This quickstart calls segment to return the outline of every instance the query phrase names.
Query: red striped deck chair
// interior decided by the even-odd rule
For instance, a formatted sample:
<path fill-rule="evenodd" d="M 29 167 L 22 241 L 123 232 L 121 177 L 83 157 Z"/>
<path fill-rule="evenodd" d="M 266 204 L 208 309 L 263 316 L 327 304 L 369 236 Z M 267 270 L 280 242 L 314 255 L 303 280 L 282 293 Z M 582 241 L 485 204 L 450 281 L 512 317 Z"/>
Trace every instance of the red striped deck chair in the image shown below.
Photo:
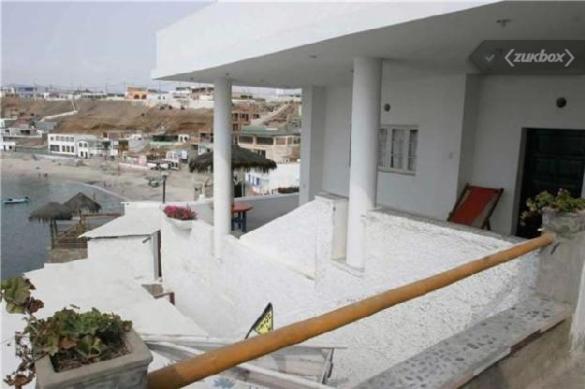
<path fill-rule="evenodd" d="M 449 215 L 448 221 L 459 224 L 471 226 L 483 229 L 491 230 L 490 222 L 490 218 L 503 192 L 503 188 L 489 188 L 474 186 L 467 184 L 459 197 L 453 209 Z"/>

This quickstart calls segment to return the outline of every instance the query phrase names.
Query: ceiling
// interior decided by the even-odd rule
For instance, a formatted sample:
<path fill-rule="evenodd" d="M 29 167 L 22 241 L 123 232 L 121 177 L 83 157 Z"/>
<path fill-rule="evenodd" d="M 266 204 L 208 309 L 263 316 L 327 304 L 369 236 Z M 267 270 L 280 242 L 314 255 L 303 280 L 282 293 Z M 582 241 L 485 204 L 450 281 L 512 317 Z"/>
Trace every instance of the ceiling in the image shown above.
<path fill-rule="evenodd" d="M 227 75 L 236 85 L 296 88 L 308 85 L 343 85 L 351 83 L 352 59 L 357 56 L 367 56 L 384 58 L 388 77 L 404 78 L 415 73 L 437 72 L 446 73 L 468 73 L 476 71 L 467 58 L 483 40 L 574 40 L 585 39 L 585 2 L 502 2 L 386 27 L 348 34 L 316 43 L 308 44 L 269 54 L 222 65 L 189 72 L 156 75 L 161 80 L 208 82 Z"/>

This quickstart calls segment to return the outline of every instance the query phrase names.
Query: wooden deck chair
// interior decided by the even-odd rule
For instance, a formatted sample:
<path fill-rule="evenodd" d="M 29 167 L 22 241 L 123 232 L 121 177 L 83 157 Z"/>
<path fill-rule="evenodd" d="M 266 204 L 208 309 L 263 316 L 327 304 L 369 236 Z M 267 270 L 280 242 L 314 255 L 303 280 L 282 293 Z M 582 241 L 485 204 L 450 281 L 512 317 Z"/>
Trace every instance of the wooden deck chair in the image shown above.
<path fill-rule="evenodd" d="M 467 184 L 466 185 L 449 216 L 448 221 L 455 223 L 471 226 L 483 229 L 491 230 L 490 222 L 490 218 L 503 192 L 503 188 L 489 188 L 474 186 Z"/>

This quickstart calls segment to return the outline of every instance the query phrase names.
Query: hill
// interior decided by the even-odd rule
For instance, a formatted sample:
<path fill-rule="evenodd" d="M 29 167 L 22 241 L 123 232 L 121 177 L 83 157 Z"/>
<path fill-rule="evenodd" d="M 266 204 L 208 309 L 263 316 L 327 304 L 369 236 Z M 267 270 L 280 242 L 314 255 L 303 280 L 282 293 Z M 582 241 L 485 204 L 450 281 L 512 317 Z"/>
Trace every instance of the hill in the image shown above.
<path fill-rule="evenodd" d="M 159 131 L 164 128 L 168 132 L 174 133 L 183 132 L 189 133 L 211 128 L 213 114 L 211 109 L 184 109 L 170 109 L 166 106 L 148 107 L 144 104 L 126 101 L 79 100 L 75 102 L 77 114 L 56 119 L 58 123 L 57 131 L 69 133 L 89 133 L 111 129 L 134 129 L 149 132 Z M 4 98 L 2 102 L 2 117 L 14 116 L 39 119 L 43 117 L 68 112 L 74 109 L 71 101 L 61 101 L 27 100 L 15 98 Z"/>

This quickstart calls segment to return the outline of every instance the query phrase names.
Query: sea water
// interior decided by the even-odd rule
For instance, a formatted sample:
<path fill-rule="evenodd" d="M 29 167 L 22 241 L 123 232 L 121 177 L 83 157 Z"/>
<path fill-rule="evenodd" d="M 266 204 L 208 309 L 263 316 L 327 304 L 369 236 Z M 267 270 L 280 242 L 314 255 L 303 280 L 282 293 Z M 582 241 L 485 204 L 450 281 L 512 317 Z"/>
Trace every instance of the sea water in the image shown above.
<path fill-rule="evenodd" d="M 49 202 L 54 201 L 63 203 L 79 192 L 83 192 L 89 197 L 95 199 L 102 207 L 102 212 L 121 212 L 120 199 L 91 186 L 80 183 L 51 181 L 51 177 L 12 176 L 4 170 L 1 179 L 1 199 L 27 197 L 31 200 L 24 204 L 1 205 L 0 216 L 1 221 L 0 242 L 1 280 L 35 269 L 42 268 L 48 257 L 48 251 L 50 243 L 49 224 L 28 220 L 30 213 L 34 210 Z"/>

